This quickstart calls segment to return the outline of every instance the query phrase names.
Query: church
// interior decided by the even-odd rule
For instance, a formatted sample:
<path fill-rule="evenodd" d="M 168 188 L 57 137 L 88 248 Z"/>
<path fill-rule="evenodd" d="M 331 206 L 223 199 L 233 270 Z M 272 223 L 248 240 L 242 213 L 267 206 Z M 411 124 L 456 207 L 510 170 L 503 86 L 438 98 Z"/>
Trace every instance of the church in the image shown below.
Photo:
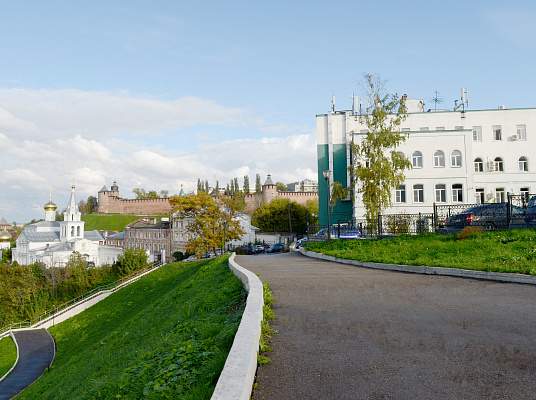
<path fill-rule="evenodd" d="M 97 231 L 84 231 L 85 222 L 81 220 L 81 215 L 75 197 L 75 186 L 72 186 L 69 202 L 63 216 L 63 221 L 56 221 L 56 214 L 57 206 L 51 200 L 44 205 L 44 211 L 45 217 L 44 221 L 26 225 L 16 241 L 16 246 L 12 252 L 12 261 L 22 265 L 26 265 L 37 262 L 41 262 L 48 267 L 64 267 L 72 254 L 76 252 L 82 255 L 91 266 L 109 265 L 116 261 L 118 257 L 122 252 L 121 248 L 104 245 L 104 237 Z"/>

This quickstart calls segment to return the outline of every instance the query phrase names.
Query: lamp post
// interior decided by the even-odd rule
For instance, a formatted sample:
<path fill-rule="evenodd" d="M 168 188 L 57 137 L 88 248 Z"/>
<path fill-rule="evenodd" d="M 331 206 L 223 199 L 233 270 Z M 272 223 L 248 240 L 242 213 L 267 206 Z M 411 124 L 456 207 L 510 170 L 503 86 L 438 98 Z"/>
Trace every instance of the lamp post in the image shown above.
<path fill-rule="evenodd" d="M 329 170 L 324 170 L 323 173 L 323 177 L 324 177 L 326 181 L 327 191 L 327 216 L 328 222 L 327 237 L 329 241 L 331 238 L 331 223 L 330 202 L 330 177 L 331 171 Z"/>

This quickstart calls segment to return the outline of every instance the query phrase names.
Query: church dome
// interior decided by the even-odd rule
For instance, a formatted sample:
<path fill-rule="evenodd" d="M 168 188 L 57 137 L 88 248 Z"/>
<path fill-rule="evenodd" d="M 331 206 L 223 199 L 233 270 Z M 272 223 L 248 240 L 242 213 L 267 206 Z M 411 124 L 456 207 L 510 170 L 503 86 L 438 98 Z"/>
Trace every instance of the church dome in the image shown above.
<path fill-rule="evenodd" d="M 48 201 L 44 206 L 45 211 L 53 211 L 57 210 L 57 205 L 51 201 Z"/>
<path fill-rule="evenodd" d="M 11 240 L 11 235 L 6 231 L 0 231 L 0 241 L 7 241 Z"/>

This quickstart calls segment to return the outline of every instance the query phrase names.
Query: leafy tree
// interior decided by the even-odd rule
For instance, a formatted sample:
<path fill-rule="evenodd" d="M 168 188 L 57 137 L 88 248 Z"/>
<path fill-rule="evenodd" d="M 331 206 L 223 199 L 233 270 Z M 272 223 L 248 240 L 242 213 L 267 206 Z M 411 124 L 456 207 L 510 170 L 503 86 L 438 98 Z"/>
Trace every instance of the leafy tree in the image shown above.
<path fill-rule="evenodd" d="M 367 74 L 365 78 L 368 95 L 368 103 L 364 115 L 360 116 L 360 122 L 367 127 L 368 132 L 362 140 L 352 145 L 353 163 L 352 176 L 357 179 L 358 185 L 357 191 L 361 194 L 366 213 L 367 222 L 375 227 L 378 214 L 391 204 L 391 190 L 400 185 L 405 179 L 404 170 L 411 168 L 411 162 L 400 152 L 396 151 L 397 147 L 407 139 L 406 135 L 400 132 L 400 126 L 407 116 L 405 98 L 397 95 L 384 93 L 383 86 L 380 80 L 372 74 Z"/>
<path fill-rule="evenodd" d="M 287 185 L 282 182 L 276 182 L 276 187 L 277 191 L 284 192 L 286 192 L 288 190 Z"/>
<path fill-rule="evenodd" d="M 268 204 L 261 205 L 253 214 L 252 219 L 252 223 L 263 231 L 270 232 L 288 232 L 305 233 L 307 226 L 307 222 L 310 217 L 309 210 L 305 207 L 295 202 L 284 199 L 276 198 Z"/>
<path fill-rule="evenodd" d="M 197 184 L 197 191 L 198 193 L 203 191 L 203 186 L 200 179 L 198 177 Z"/>
<path fill-rule="evenodd" d="M 132 192 L 136 195 L 136 199 L 154 199 L 159 198 L 159 196 L 158 192 L 154 190 L 146 191 L 145 189 L 141 188 L 134 188 Z"/>
<path fill-rule="evenodd" d="M 319 205 L 317 200 L 308 200 L 305 205 L 308 211 L 309 220 L 308 221 L 310 225 L 318 225 Z"/>
<path fill-rule="evenodd" d="M 159 193 L 159 197 L 162 198 L 167 198 L 169 194 L 170 193 L 166 190 L 161 190 Z"/>
<path fill-rule="evenodd" d="M 97 212 L 98 206 L 97 198 L 93 196 L 89 196 L 86 201 L 86 213 L 88 214 Z"/>
<path fill-rule="evenodd" d="M 332 184 L 331 190 L 330 201 L 329 208 L 330 206 L 330 212 L 333 213 L 333 210 L 338 201 L 345 199 L 348 195 L 348 189 L 343 187 L 343 186 L 340 182 L 336 181 Z"/>
<path fill-rule="evenodd" d="M 86 214 L 87 212 L 87 206 L 85 201 L 84 200 L 80 200 L 78 204 L 78 208 L 79 210 L 82 214 Z"/>
<path fill-rule="evenodd" d="M 217 197 L 220 193 L 219 181 L 218 180 L 216 181 L 215 192 L 215 193 Z"/>
<path fill-rule="evenodd" d="M 209 193 L 209 183 L 207 179 L 205 182 L 204 191 L 205 193 Z"/>
<path fill-rule="evenodd" d="M 171 198 L 171 203 L 180 218 L 187 219 L 191 221 L 186 228 L 190 238 L 187 243 L 186 248 L 187 252 L 195 253 L 198 257 L 220 248 L 228 241 L 240 238 L 243 233 L 239 222 L 236 217 L 237 210 L 234 203 L 233 199 L 229 197 L 224 197 L 216 199 L 205 193 L 198 193 L 197 195 L 175 196 Z"/>
<path fill-rule="evenodd" d="M 120 275 L 127 275 L 138 270 L 145 268 L 148 264 L 148 259 L 145 250 L 141 249 L 126 249 L 123 254 L 119 256 L 117 261 L 112 267 L 113 271 Z"/>
<path fill-rule="evenodd" d="M 250 192 L 249 180 L 249 176 L 245 175 L 243 179 L 243 191 L 246 195 L 247 194 Z"/>
<path fill-rule="evenodd" d="M 231 191 L 229 183 L 226 185 L 225 194 L 226 195 L 228 196 L 231 195 Z"/>
<path fill-rule="evenodd" d="M 260 174 L 256 174 L 255 192 L 257 193 L 261 193 L 262 191 L 262 187 Z"/>
<path fill-rule="evenodd" d="M 238 179 L 236 176 L 233 181 L 234 181 L 234 183 L 235 193 L 236 193 L 240 192 L 240 188 L 239 184 Z"/>

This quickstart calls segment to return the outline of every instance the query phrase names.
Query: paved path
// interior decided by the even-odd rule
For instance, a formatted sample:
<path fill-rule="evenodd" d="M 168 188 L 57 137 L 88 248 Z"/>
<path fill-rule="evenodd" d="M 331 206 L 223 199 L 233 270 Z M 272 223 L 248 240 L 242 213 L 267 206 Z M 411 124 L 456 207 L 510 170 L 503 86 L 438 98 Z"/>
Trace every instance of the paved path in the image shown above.
<path fill-rule="evenodd" d="M 49 366 L 53 360 L 54 356 L 54 341 L 48 332 L 44 329 L 37 329 L 33 330 L 19 331 L 14 332 L 15 338 L 17 342 L 19 350 L 19 359 L 17 364 L 11 372 L 4 380 L 0 382 L 0 400 L 10 399 L 37 379 Z"/>
<path fill-rule="evenodd" d="M 498 283 L 437 276 L 429 276 L 367 269 L 311 259 L 295 254 L 279 255 L 239 256 L 236 261 L 269 282 L 274 294 L 276 319 L 273 327 L 280 332 L 273 339 L 272 363 L 258 369 L 255 400 L 316 399 L 426 400 L 501 399 L 536 399 L 536 286 Z"/>

